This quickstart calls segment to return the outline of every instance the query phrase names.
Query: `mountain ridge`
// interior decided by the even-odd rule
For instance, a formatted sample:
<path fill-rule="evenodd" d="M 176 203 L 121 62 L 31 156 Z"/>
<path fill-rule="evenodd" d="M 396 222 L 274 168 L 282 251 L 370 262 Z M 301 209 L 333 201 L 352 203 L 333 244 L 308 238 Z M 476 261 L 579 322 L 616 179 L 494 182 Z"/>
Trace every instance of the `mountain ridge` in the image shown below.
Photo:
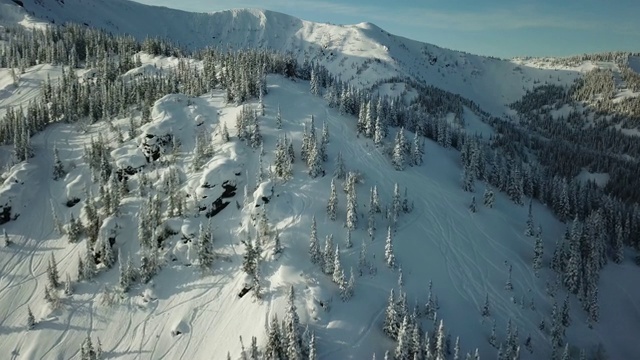
<path fill-rule="evenodd" d="M 57 2 L 45 4 L 34 0 L 24 0 L 24 8 L 36 18 L 60 23 L 69 21 L 97 27 L 116 33 L 128 33 L 141 40 L 147 36 L 157 36 L 169 39 L 188 48 L 194 49 L 210 46 L 229 49 L 264 48 L 293 54 L 302 63 L 305 59 L 321 64 L 333 74 L 352 85 L 368 88 L 392 78 L 415 80 L 462 96 L 474 101 L 491 114 L 500 116 L 505 113 L 506 105 L 517 100 L 538 83 L 569 84 L 581 75 L 578 70 L 536 69 L 505 60 L 480 56 L 447 49 L 391 34 L 374 24 L 365 22 L 353 25 L 337 25 L 311 22 L 273 11 L 257 9 L 237 9 L 206 13 L 194 13 L 162 7 L 144 5 L 127 0 L 95 1 L 66 0 L 63 4 Z"/>

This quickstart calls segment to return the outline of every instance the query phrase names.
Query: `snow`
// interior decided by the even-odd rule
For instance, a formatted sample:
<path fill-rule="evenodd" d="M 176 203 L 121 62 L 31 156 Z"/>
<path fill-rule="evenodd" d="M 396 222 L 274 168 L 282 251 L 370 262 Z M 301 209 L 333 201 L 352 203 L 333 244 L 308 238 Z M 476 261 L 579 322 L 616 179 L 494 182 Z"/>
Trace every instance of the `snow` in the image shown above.
<path fill-rule="evenodd" d="M 357 277 L 354 297 L 349 303 L 340 302 L 336 285 L 308 261 L 307 249 L 311 215 L 316 215 L 320 238 L 332 233 L 337 244 L 343 241 L 344 195 L 341 191 L 337 222 L 330 221 L 325 214 L 330 178 L 309 179 L 302 164 L 294 163 L 294 178 L 285 184 L 278 180 L 254 184 L 258 154 L 233 138 L 229 144 L 214 136 L 215 156 L 198 172 L 188 171 L 195 133 L 205 128 L 213 134 L 222 121 L 232 130 L 240 107 L 225 104 L 222 92 L 197 98 L 171 94 L 155 103 L 152 122 L 143 126 L 143 134 L 120 145 L 112 152 L 119 163 L 144 165 L 136 148 L 147 134 L 172 134 L 182 141 L 177 167 L 186 170 L 185 190 L 207 183 L 219 183 L 232 178 L 257 189 L 252 198 L 275 192 L 266 206 L 269 221 L 280 233 L 285 252 L 279 258 L 266 260 L 262 267 L 266 294 L 262 302 L 236 296 L 246 280 L 240 269 L 243 240 L 250 228 L 253 203 L 247 209 L 230 206 L 211 219 L 217 256 L 211 275 L 202 275 L 190 264 L 195 255 L 189 238 L 197 235 L 199 224 L 210 221 L 203 216 L 169 221 L 168 227 L 181 233 L 169 238 L 169 259 L 150 284 L 135 286 L 129 294 L 112 306 L 101 305 L 103 287 L 116 288 L 117 269 L 102 272 L 94 282 L 77 282 L 75 294 L 52 312 L 41 299 L 49 253 L 55 253 L 60 272 L 74 274 L 77 256 L 84 252 L 84 243 L 70 244 L 54 232 L 48 201 L 53 198 L 59 218 L 67 219 L 81 204 L 69 209 L 62 205 L 71 193 L 83 198 L 84 184 L 91 185 L 90 175 L 80 155 L 82 146 L 99 133 L 111 136 L 105 124 L 92 125 L 85 134 L 66 124 L 51 126 L 33 138 L 36 154 L 29 165 L 17 165 L 13 170 L 25 183 L 20 204 L 29 204 L 29 211 L 5 226 L 15 245 L 1 250 L 6 256 L 0 256 L 0 319 L 3 333 L 2 352 L 14 351 L 31 358 L 68 358 L 77 354 L 81 340 L 89 331 L 95 339 L 99 337 L 107 354 L 121 358 L 199 358 L 240 353 L 238 336 L 257 336 L 261 344 L 265 341 L 264 321 L 276 313 L 283 318 L 287 286 L 292 283 L 296 289 L 298 311 L 302 321 L 316 331 L 320 358 L 369 358 L 374 351 L 380 356 L 394 344 L 381 333 L 383 312 L 390 287 L 396 287 L 397 273 L 383 265 L 383 231 L 386 221 L 379 216 L 375 241 L 367 243 L 369 258 L 378 267 L 377 275 Z M 364 175 L 357 187 L 361 213 L 365 213 L 369 186 L 377 185 L 384 204 L 389 202 L 395 181 L 406 188 L 416 210 L 401 217 L 395 238 L 395 255 L 402 266 L 410 305 L 417 299 L 425 302 L 428 279 L 432 279 L 441 307 L 438 313 L 453 336 L 461 336 L 463 352 L 479 347 L 483 357 L 496 353 L 486 341 L 492 322 L 483 320 L 478 313 L 487 292 L 491 299 L 492 312 L 500 328 L 510 317 L 518 326 L 522 335 L 532 333 L 535 355 L 523 354 L 523 358 L 548 357 L 547 337 L 536 326 L 551 310 L 551 299 L 544 293 L 545 281 L 554 277 L 547 268 L 538 279 L 531 272 L 532 241 L 522 235 L 527 209 L 513 205 L 501 194 L 497 194 L 496 207 L 472 214 L 466 209 L 471 195 L 460 190 L 459 154 L 427 140 L 425 164 L 396 173 L 387 158 L 366 139 L 355 139 L 355 120 L 326 107 L 325 101 L 307 94 L 308 84 L 269 75 L 269 94 L 265 96 L 266 116 L 260 121 L 265 143 L 264 163 L 269 165 L 278 134 L 287 133 L 299 149 L 302 125 L 312 114 L 320 121 L 325 119 L 330 129 L 329 159 L 334 159 L 340 149 L 348 169 L 356 169 Z M 612 335 L 611 328 L 622 326 L 632 333 L 640 328 L 632 319 L 640 313 L 633 300 L 640 295 L 638 288 L 609 281 L 611 292 L 627 295 L 602 297 L 603 320 L 590 332 L 578 304 L 572 304 L 574 321 L 568 332 L 569 343 L 581 346 L 602 342 L 612 358 L 631 358 L 637 353 L 629 339 Z M 132 195 L 124 199 L 120 217 L 108 219 L 103 231 L 117 229 L 116 246 L 125 257 L 138 251 L 135 216 L 141 201 Z M 535 220 L 545 228 L 545 264 L 555 241 L 565 229 L 541 204 L 534 203 Z M 78 165 L 63 181 L 51 181 L 52 145 L 57 144 L 63 161 L 74 158 Z M 367 237 L 363 222 L 353 234 L 354 248 L 341 250 L 344 268 L 356 267 L 361 239 Z M 602 276 L 614 278 L 623 272 L 632 284 L 639 274 L 629 260 L 621 265 L 610 265 Z M 35 330 L 23 332 L 27 304 L 40 320 Z M 465 113 L 468 131 L 487 135 L 481 121 Z M 510 299 L 533 296 L 537 310 L 523 310 Z M 505 260 L 513 267 L 514 293 L 503 290 L 506 273 Z M 273 128 L 278 103 L 283 112 L 283 131 Z M 113 122 L 118 126 L 127 126 L 127 118 Z M 147 170 L 161 175 L 162 165 Z M 479 197 L 484 187 L 478 184 L 475 196 Z M 622 308 L 628 316 L 613 315 Z M 332 161 L 324 164 L 331 174 Z M 234 173 L 240 168 L 244 174 L 239 177 Z M 243 203 L 240 193 L 233 198 Z"/>
<path fill-rule="evenodd" d="M 255 184 L 259 153 L 235 139 L 235 119 L 241 107 L 226 103 L 222 91 L 195 98 L 173 93 L 154 103 L 151 122 L 141 127 L 142 134 L 119 145 L 106 123 L 91 124 L 86 133 L 69 124 L 54 124 L 32 138 L 36 157 L 12 167 L 0 190 L 0 205 L 9 200 L 22 215 L 4 226 L 15 245 L 0 249 L 0 352 L 30 359 L 74 358 L 85 335 L 99 338 L 108 357 L 127 359 L 149 358 L 196 359 L 240 354 L 239 335 L 247 343 L 252 335 L 265 343 L 265 321 L 276 314 L 283 319 L 288 286 L 294 285 L 299 316 L 316 333 L 320 359 L 370 358 L 375 351 L 378 358 L 395 345 L 380 331 L 389 290 L 397 287 L 397 270 L 387 269 L 383 258 L 385 219 L 377 215 L 375 241 L 369 241 L 363 216 L 352 236 L 354 248 L 344 249 L 345 196 L 339 191 L 338 221 L 329 221 L 325 211 L 331 180 L 328 176 L 310 179 L 300 161 L 294 163 L 294 177 L 286 183 L 276 179 Z M 331 133 L 326 171 L 331 175 L 338 150 L 342 152 L 347 169 L 363 173 L 357 188 L 360 213 L 365 214 L 370 186 L 377 185 L 383 204 L 389 204 L 395 182 L 407 189 L 415 211 L 401 216 L 394 237 L 394 253 L 403 271 L 410 307 L 416 298 L 424 304 L 430 279 L 441 307 L 437 313 L 454 339 L 460 335 L 463 353 L 478 348 L 485 359 L 497 353 L 486 341 L 495 318 L 500 337 L 509 318 L 517 325 L 522 339 L 531 332 L 535 353 L 522 352 L 523 359 L 550 358 L 548 336 L 537 328 L 541 319 L 548 319 L 553 301 L 545 292 L 545 285 L 556 278 L 548 266 L 553 246 L 566 229 L 541 203 L 533 202 L 534 220 L 544 228 L 544 267 L 539 278 L 532 273 L 533 240 L 522 235 L 528 209 L 513 204 L 502 194 L 497 194 L 493 210 L 479 205 L 477 214 L 467 211 L 472 195 L 479 199 L 485 186 L 478 182 L 474 195 L 461 191 L 459 153 L 426 140 L 425 165 L 394 171 L 387 157 L 367 139 L 355 137 L 355 120 L 327 107 L 323 99 L 308 94 L 309 83 L 269 75 L 265 117 L 260 119 L 265 145 L 264 165 L 271 164 L 277 137 L 286 133 L 299 151 L 303 124 L 313 114 L 318 122 L 326 121 Z M 40 5 L 28 0 L 25 6 L 56 21 L 89 18 L 95 26 L 136 35 L 168 35 L 191 46 L 225 44 L 235 48 L 260 45 L 309 55 L 361 87 L 391 75 L 410 75 L 472 98 L 490 111 L 499 112 L 538 80 L 567 84 L 587 68 L 559 69 L 486 58 L 450 51 L 390 35 L 371 24 L 344 26 L 312 23 L 265 11 L 239 10 L 209 14 L 191 14 L 116 0 L 105 2 L 66 0 L 64 9 L 56 1 Z M 181 142 L 175 166 L 183 175 L 181 187 L 189 195 L 217 197 L 223 183 L 233 181 L 238 189 L 247 184 L 254 201 L 245 207 L 229 206 L 209 220 L 203 215 L 170 219 L 165 226 L 179 233 L 167 239 L 165 262 L 150 284 L 137 285 L 111 305 L 101 303 L 103 289 L 117 288 L 118 268 L 101 272 L 95 280 L 76 283 L 74 296 L 63 298 L 61 308 L 53 310 L 42 300 L 49 254 L 55 255 L 60 273 L 75 276 L 78 256 L 85 254 L 85 242 L 72 244 L 54 231 L 51 201 L 59 219 L 77 218 L 87 188 L 98 194 L 81 149 L 100 133 L 115 147 L 111 153 L 118 167 L 145 167 L 156 190 L 161 190 L 168 165 L 148 162 L 140 148 L 144 141 L 158 145 L 158 139 L 170 134 Z M 600 321 L 591 331 L 574 296 L 571 305 L 573 322 L 567 331 L 567 341 L 573 346 L 590 348 L 601 342 L 611 359 L 632 359 L 640 356 L 633 336 L 640 333 L 639 274 L 629 255 L 621 265 L 610 264 L 601 272 Z M 256 198 L 273 193 L 265 207 L 272 230 L 278 229 L 284 249 L 280 257 L 265 257 L 261 269 L 266 294 L 262 301 L 237 296 L 247 278 L 240 268 L 244 252 L 241 242 L 254 232 L 251 224 Z M 307 259 L 311 217 L 317 216 L 319 239 L 333 233 L 335 243 L 341 245 L 342 267 L 357 269 L 361 240 L 365 239 L 370 261 L 377 267 L 377 274 L 357 277 L 354 296 L 349 303 L 340 301 L 336 285 Z M 27 69 L 16 89 L 7 69 L 0 69 L 0 117 L 8 106 L 20 105 L 35 97 L 47 73 L 54 79 L 60 75 L 60 67 L 40 65 Z M 101 230 L 107 235 L 116 231 L 116 248 L 125 257 L 138 258 L 137 217 L 144 202 L 132 192 L 123 199 L 120 216 L 108 218 Z M 203 274 L 190 263 L 196 256 L 191 240 L 211 221 L 216 256 L 211 274 Z M 214 154 L 199 172 L 191 169 L 196 134 L 211 133 Z M 143 65 L 125 76 L 176 66 L 178 59 L 141 55 Z M 24 21 L 39 24 L 6 0 L 0 0 L 0 21 Z M 464 113 L 467 132 L 487 137 L 494 132 L 467 108 Z M 54 144 L 70 171 L 63 180 L 51 180 Z M 513 266 L 514 292 L 504 291 L 507 263 Z M 39 320 L 34 330 L 25 330 L 27 305 Z M 486 294 L 490 296 L 492 319 L 482 319 L 480 312 Z M 405 84 L 381 85 L 379 91 L 391 94 L 406 91 Z M 233 140 L 222 144 L 218 133 L 222 122 L 227 124 Z M 511 299 L 534 298 L 536 310 L 523 309 Z M 605 185 L 608 175 L 583 172 L 580 176 Z M 282 106 L 283 130 L 274 128 L 277 105 Z M 82 201 L 70 209 L 64 205 L 73 195 Z M 114 125 L 126 130 L 129 118 L 114 120 Z M 243 203 L 240 190 L 229 201 Z M 11 148 L 3 145 L 0 154 L 8 154 Z M 430 329 L 431 322 L 423 320 L 423 328 Z"/>

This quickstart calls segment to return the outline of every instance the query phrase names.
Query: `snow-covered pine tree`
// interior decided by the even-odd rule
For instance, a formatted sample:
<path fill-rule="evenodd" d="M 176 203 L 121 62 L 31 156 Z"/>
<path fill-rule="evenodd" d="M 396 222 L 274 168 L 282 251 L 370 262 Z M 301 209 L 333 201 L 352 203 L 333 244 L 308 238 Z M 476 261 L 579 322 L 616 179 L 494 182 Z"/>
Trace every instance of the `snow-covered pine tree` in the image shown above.
<path fill-rule="evenodd" d="M 54 180 L 58 180 L 62 178 L 66 175 L 66 171 L 64 167 L 64 165 L 60 159 L 59 152 L 56 146 L 55 145 L 53 150 L 54 154 L 54 159 L 53 178 Z"/>
<path fill-rule="evenodd" d="M 285 354 L 286 356 L 285 350 L 283 344 L 283 340 L 282 331 L 280 327 L 280 323 L 276 314 L 272 317 L 271 322 L 268 328 L 267 341 L 264 353 L 264 357 L 269 359 L 282 360 L 286 359 Z"/>
<path fill-rule="evenodd" d="M 346 283 L 346 285 L 344 293 L 344 297 L 345 301 L 348 301 L 353 296 L 355 285 L 355 278 L 354 274 L 353 267 L 350 268 L 350 273 L 349 278 Z"/>
<path fill-rule="evenodd" d="M 388 267 L 393 268 L 396 266 L 395 257 L 393 250 L 392 237 L 392 233 L 390 225 L 388 228 L 387 236 L 385 244 L 385 261 Z"/>
<path fill-rule="evenodd" d="M 311 178 L 315 178 L 322 175 L 323 177 L 325 172 L 322 165 L 322 161 L 321 157 L 322 155 L 319 148 L 320 145 L 314 141 L 310 143 L 310 148 L 308 158 L 308 173 Z"/>
<path fill-rule="evenodd" d="M 275 229 L 274 242 L 274 246 L 273 250 L 274 254 L 281 254 L 283 251 L 283 247 L 280 238 L 278 229 Z"/>
<path fill-rule="evenodd" d="M 291 285 L 288 290 L 286 314 L 285 315 L 283 332 L 286 334 L 288 347 L 286 351 L 289 359 L 301 359 L 301 349 L 300 322 L 295 303 L 295 294 L 293 285 Z"/>
<path fill-rule="evenodd" d="M 282 117 L 281 112 L 280 105 L 279 103 L 277 107 L 276 120 L 276 128 L 278 129 L 282 129 Z"/>
<path fill-rule="evenodd" d="M 488 293 L 487 293 L 485 297 L 485 301 L 482 308 L 481 314 L 483 317 L 487 317 L 490 316 L 490 307 Z"/>
<path fill-rule="evenodd" d="M 89 280 L 93 279 L 97 272 L 96 264 L 94 254 L 89 241 L 86 241 L 86 250 L 85 254 L 83 270 L 83 274 L 82 278 L 85 280 Z"/>
<path fill-rule="evenodd" d="M 229 142 L 230 140 L 230 136 L 226 122 L 223 122 L 222 126 L 221 135 L 221 139 L 223 143 Z"/>
<path fill-rule="evenodd" d="M 36 320 L 30 308 L 30 306 L 28 306 L 27 321 L 27 329 L 30 330 L 34 328 L 36 324 Z"/>
<path fill-rule="evenodd" d="M 362 276 L 368 264 L 367 257 L 367 250 L 365 242 L 363 238 L 359 255 L 358 264 L 359 275 Z"/>
<path fill-rule="evenodd" d="M 324 250 L 322 255 L 323 257 L 324 271 L 326 275 L 332 275 L 334 271 L 334 250 L 333 234 L 328 234 L 325 239 L 325 245 Z"/>
<path fill-rule="evenodd" d="M 198 264 L 202 271 L 208 271 L 212 264 L 214 259 L 214 255 L 212 245 L 212 235 L 210 225 L 205 228 L 201 223 L 199 229 L 199 234 L 197 242 L 197 248 Z"/>
<path fill-rule="evenodd" d="M 532 209 L 532 200 L 531 198 L 529 202 L 528 213 L 524 235 L 530 237 L 534 235 L 534 225 Z"/>
<path fill-rule="evenodd" d="M 534 249 L 533 268 L 536 275 L 538 277 L 538 273 L 542 266 L 543 252 L 543 244 L 541 235 L 541 231 L 537 231 L 536 233 Z"/>
<path fill-rule="evenodd" d="M 398 333 L 399 322 L 398 315 L 396 307 L 396 303 L 395 294 L 393 288 L 391 288 L 389 296 L 387 306 L 385 312 L 385 319 L 383 325 L 383 330 L 386 335 L 393 339 L 397 339 Z"/>
<path fill-rule="evenodd" d="M 310 259 L 312 263 L 320 265 L 322 267 L 324 267 L 323 256 L 320 249 L 320 246 L 317 235 L 317 229 L 315 215 L 312 218 L 310 236 L 309 251 Z"/>
<path fill-rule="evenodd" d="M 505 284 L 505 290 L 510 291 L 514 290 L 513 289 L 512 278 L 512 265 L 509 265 L 508 268 L 508 276 L 507 280 Z"/>
<path fill-rule="evenodd" d="M 423 161 L 423 154 L 422 147 L 419 134 L 416 130 L 414 137 L 411 149 L 411 164 L 414 165 L 418 166 L 422 165 Z"/>
<path fill-rule="evenodd" d="M 410 360 L 410 343 L 411 337 L 410 331 L 411 325 L 410 327 L 408 316 L 405 315 L 402 322 L 398 332 L 397 340 L 397 344 L 395 352 L 395 360 Z"/>
<path fill-rule="evenodd" d="M 397 182 L 394 184 L 393 199 L 392 197 L 391 212 L 391 218 L 390 220 L 391 224 L 395 227 L 397 223 L 402 207 L 401 197 L 398 183 Z"/>
<path fill-rule="evenodd" d="M 377 117 L 376 117 L 374 133 L 373 137 L 375 146 L 381 146 L 383 143 L 384 139 L 386 136 L 386 125 L 384 124 L 384 120 L 379 113 Z"/>
<path fill-rule="evenodd" d="M 352 230 L 352 231 L 356 229 L 358 224 L 357 203 L 357 195 L 355 189 L 355 184 L 348 186 L 347 199 L 346 224 L 347 229 Z M 353 176 L 350 177 L 353 178 Z"/>
<path fill-rule="evenodd" d="M 570 312 L 569 305 L 569 296 L 568 293 L 564 300 L 562 308 L 560 314 L 561 318 L 561 322 L 564 327 L 566 327 L 570 326 L 571 322 Z"/>
<path fill-rule="evenodd" d="M 443 321 L 441 318 L 436 335 L 436 343 L 435 360 L 445 360 L 447 353 L 446 339 L 446 335 L 444 327 Z"/>
<path fill-rule="evenodd" d="M 397 171 L 403 171 L 406 165 L 406 160 L 405 147 L 406 147 L 404 135 L 404 128 L 401 128 L 397 134 L 395 140 L 392 155 L 392 164 Z"/>
<path fill-rule="evenodd" d="M 252 122 L 250 130 L 251 130 L 249 137 L 250 141 L 250 146 L 255 149 L 259 148 L 262 144 L 262 135 L 260 129 L 258 116 L 256 111 L 254 111 L 253 115 L 252 119 L 251 117 Z"/>
<path fill-rule="evenodd" d="M 339 151 L 335 161 L 335 167 L 333 175 L 336 178 L 341 180 L 345 179 L 346 173 L 346 171 L 342 155 L 341 151 L 340 153 Z"/>
<path fill-rule="evenodd" d="M 335 221 L 336 219 L 336 215 L 338 200 L 336 187 L 335 183 L 335 179 L 331 179 L 331 187 L 330 194 L 327 206 L 327 214 L 330 220 Z"/>
<path fill-rule="evenodd" d="M 322 131 L 321 134 L 320 149 L 320 153 L 321 161 L 326 162 L 328 159 L 327 150 L 327 146 L 330 140 L 329 128 L 326 122 L 327 121 L 323 121 Z"/>
<path fill-rule="evenodd" d="M 316 345 L 315 334 L 313 331 L 311 334 L 309 346 L 308 345 L 309 351 L 308 360 L 317 360 L 317 354 Z"/>
<path fill-rule="evenodd" d="M 492 208 L 494 204 L 495 198 L 492 188 L 488 185 L 487 185 L 484 192 L 483 198 L 483 202 L 486 207 L 491 208 Z"/>
<path fill-rule="evenodd" d="M 57 268 L 57 263 L 55 257 L 53 253 L 52 252 L 48 264 L 47 273 L 50 287 L 54 289 L 55 289 L 59 288 L 60 284 L 60 279 L 59 274 Z"/>
<path fill-rule="evenodd" d="M 496 325 L 496 321 L 495 318 L 492 326 L 491 333 L 489 339 L 489 343 L 495 348 L 497 348 L 497 344 Z"/>
<path fill-rule="evenodd" d="M 469 210 L 473 213 L 475 213 L 477 210 L 476 201 L 475 196 L 472 196 L 472 200 L 470 205 L 469 206 Z"/>
<path fill-rule="evenodd" d="M 332 279 L 335 284 L 339 286 L 343 286 L 345 282 L 345 276 L 344 271 L 342 267 L 340 259 L 340 255 L 339 244 L 337 244 L 335 250 L 333 261 L 333 268 Z"/>
<path fill-rule="evenodd" d="M 69 274 L 67 272 L 65 276 L 64 290 L 64 294 L 67 296 L 71 296 L 73 293 L 73 285 Z"/>
<path fill-rule="evenodd" d="M 352 248 L 353 246 L 353 241 L 351 241 L 351 230 L 347 229 L 347 236 L 345 236 L 344 243 L 344 247 L 348 249 Z"/>
<path fill-rule="evenodd" d="M 435 318 L 436 308 L 433 291 L 433 284 L 432 280 L 429 280 L 428 289 L 428 296 L 427 300 L 425 304 L 425 308 L 424 313 L 428 319 L 432 320 Z"/>

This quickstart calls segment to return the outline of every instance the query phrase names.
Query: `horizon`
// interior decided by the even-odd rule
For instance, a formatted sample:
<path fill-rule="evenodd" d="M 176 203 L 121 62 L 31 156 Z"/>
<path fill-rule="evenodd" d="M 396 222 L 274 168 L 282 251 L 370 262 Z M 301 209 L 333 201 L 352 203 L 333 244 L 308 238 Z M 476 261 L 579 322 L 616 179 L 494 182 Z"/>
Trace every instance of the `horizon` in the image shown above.
<path fill-rule="evenodd" d="M 392 6 L 377 0 L 369 1 L 355 0 L 347 4 L 333 0 L 311 1 L 272 0 L 267 3 L 251 0 L 241 0 L 234 3 L 233 8 L 257 8 L 283 13 L 309 21 L 345 25 L 367 22 L 373 23 L 392 34 L 454 50 L 480 55 L 507 58 L 530 56 L 535 57 L 562 57 L 585 54 L 619 51 L 640 52 L 640 24 L 633 17 L 640 12 L 640 3 L 624 0 L 608 3 L 591 0 L 582 1 L 579 9 L 568 4 L 556 4 L 548 0 L 539 1 L 534 4 L 516 4 L 499 0 L 493 0 L 480 5 L 467 0 L 454 4 L 446 3 L 422 2 L 411 0 Z M 207 13 L 230 9 L 227 2 L 199 0 L 184 0 L 177 6 L 173 0 L 132 0 L 143 4 L 167 7 L 186 11 Z"/>

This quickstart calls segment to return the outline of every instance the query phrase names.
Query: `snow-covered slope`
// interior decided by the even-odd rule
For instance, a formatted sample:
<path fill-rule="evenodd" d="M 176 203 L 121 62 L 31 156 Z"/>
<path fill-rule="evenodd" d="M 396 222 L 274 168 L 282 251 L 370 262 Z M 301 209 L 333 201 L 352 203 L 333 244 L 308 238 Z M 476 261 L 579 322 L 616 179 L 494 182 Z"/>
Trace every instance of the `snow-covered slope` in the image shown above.
<path fill-rule="evenodd" d="M 258 187 L 265 190 L 245 199 L 240 190 L 244 185 L 255 189 L 260 150 L 250 148 L 235 138 L 235 120 L 242 107 L 226 105 L 222 90 L 196 99 L 174 93 L 155 102 L 151 122 L 143 127 L 140 135 L 117 146 L 115 133 L 105 122 L 88 127 L 86 133 L 70 124 L 54 124 L 33 138 L 35 156 L 27 167 L 15 167 L 10 175 L 24 182 L 20 200 L 14 205 L 22 207 L 21 216 L 4 225 L 14 245 L 0 249 L 0 352 L 21 359 L 75 358 L 87 333 L 100 342 L 107 358 L 136 359 L 224 359 L 229 350 L 235 359 L 240 351 L 239 335 L 248 347 L 250 336 L 257 336 L 261 345 L 266 341 L 265 322 L 276 314 L 283 320 L 288 286 L 294 285 L 299 316 L 316 334 L 319 359 L 369 359 L 375 351 L 378 359 L 395 345 L 381 331 L 389 289 L 398 289 L 398 269 L 388 269 L 384 262 L 386 217 L 376 214 L 376 238 L 370 241 L 365 227 L 370 186 L 378 186 L 383 206 L 389 206 L 395 182 L 406 189 L 415 210 L 400 217 L 394 239 L 395 255 L 403 273 L 409 305 L 426 303 L 429 279 L 439 303 L 438 315 L 453 338 L 460 336 L 463 354 L 478 347 L 483 358 L 492 358 L 496 352 L 487 342 L 495 319 L 499 341 L 503 340 L 508 319 L 518 327 L 521 341 L 531 334 L 534 353 L 521 352 L 524 359 L 550 358 L 548 335 L 537 327 L 543 318 L 550 325 L 551 299 L 545 292 L 546 282 L 553 283 L 555 275 L 548 267 L 554 242 L 562 236 L 565 228 L 540 204 L 534 203 L 535 222 L 543 226 L 545 246 L 544 268 L 538 278 L 532 273 L 533 240 L 522 235 L 528 211 L 498 194 L 493 210 L 480 205 L 476 214 L 467 210 L 472 195 L 460 189 L 459 153 L 427 140 L 425 164 L 396 173 L 385 155 L 367 139 L 356 138 L 355 119 L 327 108 L 323 99 L 308 94 L 309 84 L 270 75 L 267 80 L 269 92 L 264 99 L 267 114 L 259 119 L 264 142 L 263 166 L 273 163 L 273 151 L 278 137 L 286 134 L 299 150 L 303 125 L 313 114 L 317 126 L 325 120 L 329 130 L 327 173 L 332 174 L 338 150 L 343 153 L 347 169 L 363 174 L 357 186 L 360 226 L 352 233 L 353 248 L 345 248 L 345 194 L 339 190 L 338 220 L 330 221 L 325 213 L 331 177 L 310 178 L 300 161 L 295 162 L 291 181 L 275 181 L 268 205 L 255 199 L 270 192 L 271 183 Z M 167 238 L 165 263 L 149 285 L 135 285 L 128 294 L 108 305 L 104 293 L 117 296 L 118 269 L 104 270 L 92 281 L 76 282 L 73 296 L 62 295 L 60 308 L 52 311 L 43 298 L 49 258 L 54 253 L 61 275 L 68 273 L 75 279 L 78 257 L 85 253 L 85 240 L 73 245 L 55 233 L 50 201 L 58 217 L 66 222 L 72 214 L 77 217 L 85 200 L 81 184 L 92 184 L 82 148 L 100 134 L 114 147 L 113 157 L 122 164 L 140 164 L 140 144 L 170 132 L 182 142 L 172 164 L 158 164 L 146 170 L 155 189 L 162 189 L 169 168 L 179 169 L 181 188 L 204 205 L 215 188 L 202 187 L 208 182 L 232 181 L 239 191 L 229 199 L 231 204 L 211 219 L 216 257 L 211 274 L 202 275 L 192 263 L 195 257 L 193 242 L 187 241 L 207 219 L 193 216 L 171 218 L 166 224 L 178 233 Z M 600 297 L 601 321 L 590 331 L 575 296 L 571 303 L 572 324 L 567 331 L 567 342 L 579 348 L 589 348 L 601 342 L 612 359 L 631 359 L 639 356 L 634 335 L 640 333 L 638 270 L 628 259 L 621 265 L 609 265 L 601 275 L 601 294 L 619 294 Z M 342 266 L 357 269 L 362 243 L 366 244 L 368 259 L 378 272 L 357 277 L 354 296 L 349 302 L 339 301 L 338 288 L 307 256 L 312 215 L 317 218 L 319 239 L 333 233 L 335 243 L 340 245 Z M 249 295 L 237 297 L 246 280 L 241 266 L 244 248 L 240 241 L 254 234 L 253 220 L 265 206 L 272 236 L 277 229 L 285 251 L 280 255 L 273 254 L 273 243 L 263 244 L 261 275 L 264 280 L 264 300 L 256 301 Z M 139 252 L 136 215 L 145 204 L 135 191 L 138 175 L 130 178 L 131 193 L 122 200 L 121 213 L 105 223 L 117 231 L 116 246 L 123 258 Z M 198 171 L 192 170 L 194 139 L 199 132 L 213 133 L 214 156 Z M 58 181 L 50 180 L 55 145 L 70 174 Z M 33 330 L 25 331 L 28 306 L 39 322 Z M 486 294 L 491 300 L 491 316 L 487 319 L 479 315 Z M 513 266 L 513 291 L 504 290 L 508 264 Z M 232 141 L 223 144 L 219 134 L 224 123 L 231 131 Z M 71 191 L 83 199 L 71 209 L 65 205 Z M 276 129 L 275 121 L 278 105 L 282 109 L 283 129 Z M 156 62 L 168 65 L 177 60 L 143 58 L 145 63 Z M 127 130 L 128 118 L 114 120 L 112 125 Z M 422 328 L 432 333 L 433 321 L 421 318 Z M 29 91 L 28 81 L 11 91 Z M 465 112 L 472 127 L 478 125 L 472 114 Z M 475 195 L 479 199 L 485 186 L 478 184 Z M 0 83 L 7 82 L 8 73 L 0 73 Z M 325 312 L 320 305 L 330 301 L 331 309 Z M 28 74 L 43 70 L 38 67 L 27 70 Z M 565 299 L 561 289 L 556 299 Z M 30 176 L 18 176 L 26 170 Z"/>
<path fill-rule="evenodd" d="M 575 70 L 542 69 L 519 64 L 506 60 L 484 57 L 446 49 L 393 35 L 372 24 L 340 25 L 310 22 L 272 11 L 247 9 L 222 11 L 208 14 L 186 12 L 160 7 L 147 6 L 126 0 L 76 0 L 54 1 L 23 0 L 23 9 L 9 0 L 0 0 L 5 14 L 0 17 L 6 23 L 35 24 L 44 21 L 59 23 L 71 21 L 105 29 L 112 32 L 131 34 L 140 39 L 149 36 L 166 37 L 192 49 L 209 45 L 224 48 L 256 48 L 265 47 L 294 54 L 302 62 L 305 58 L 320 63 L 340 78 L 355 85 L 368 87 L 393 77 L 410 78 L 459 94 L 476 102 L 485 110 L 497 115 L 502 114 L 505 105 L 517 100 L 529 89 L 540 83 L 568 84 L 580 74 Z M 26 13 L 31 14 L 31 18 L 25 19 Z"/>

